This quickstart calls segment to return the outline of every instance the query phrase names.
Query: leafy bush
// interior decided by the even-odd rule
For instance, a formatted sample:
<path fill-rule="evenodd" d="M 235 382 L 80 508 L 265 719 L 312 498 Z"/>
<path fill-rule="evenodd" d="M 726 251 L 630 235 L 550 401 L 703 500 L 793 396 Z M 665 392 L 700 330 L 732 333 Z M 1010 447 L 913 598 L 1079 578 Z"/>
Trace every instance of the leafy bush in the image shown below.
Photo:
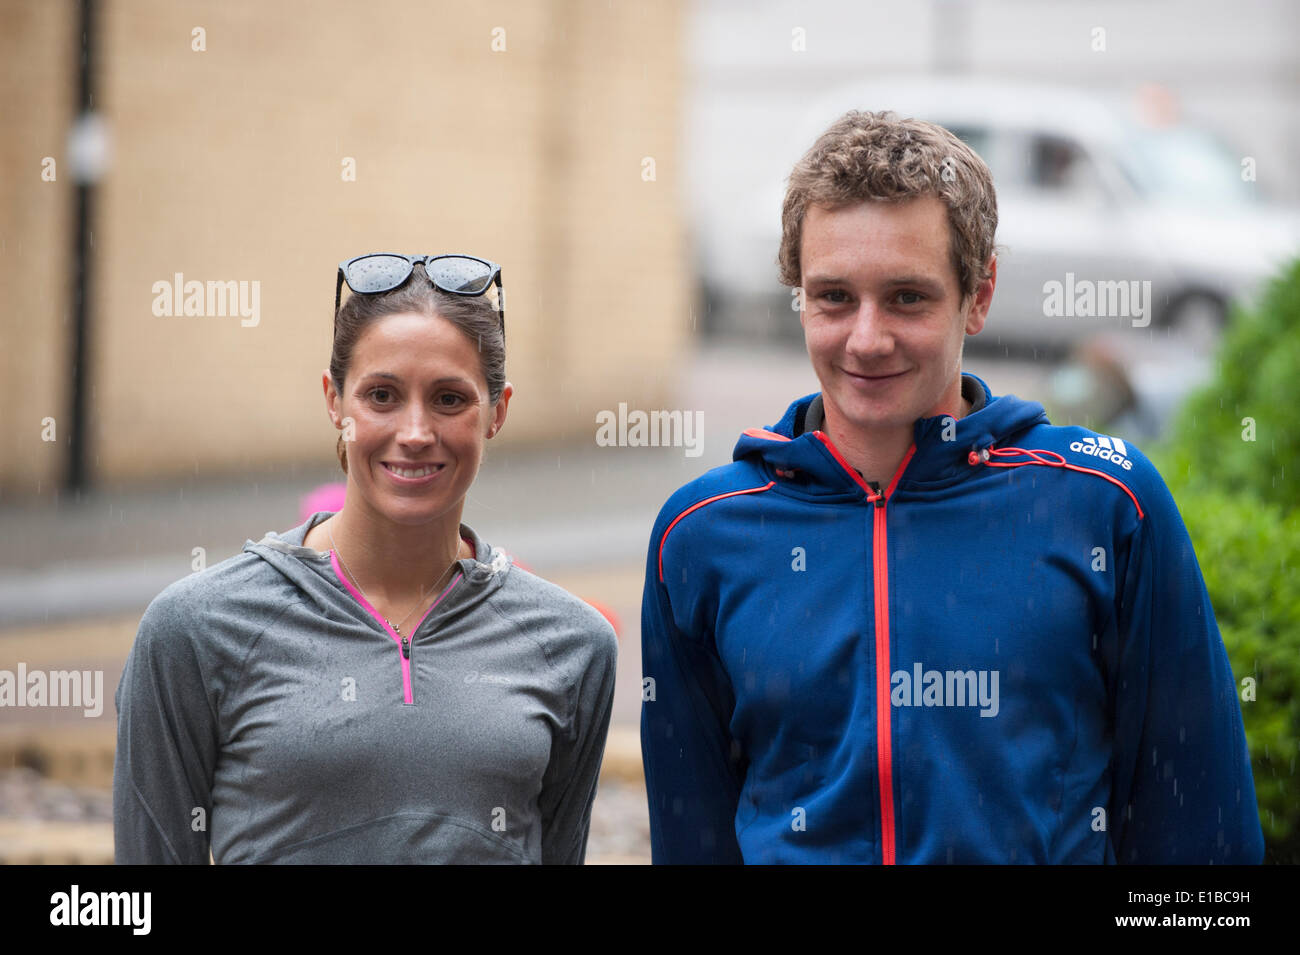
<path fill-rule="evenodd" d="M 1248 493 L 1289 510 L 1300 504 L 1300 482 L 1296 481 L 1300 462 L 1300 258 L 1271 283 L 1255 312 L 1236 314 L 1217 356 L 1218 368 L 1214 381 L 1187 401 L 1174 428 L 1165 477 L 1183 484 L 1211 484 L 1222 494 Z"/>
<path fill-rule="evenodd" d="M 1300 786 L 1296 775 L 1300 738 L 1300 485 L 1296 480 L 1300 458 L 1300 262 L 1296 260 L 1272 283 L 1255 312 L 1237 313 L 1220 349 L 1217 376 L 1185 404 L 1170 440 L 1152 453 L 1176 500 L 1193 541 L 1236 679 L 1253 678 L 1255 699 L 1241 702 L 1269 862 L 1300 863 Z"/>
<path fill-rule="evenodd" d="M 1176 495 L 1193 542 L 1241 696 L 1255 696 L 1241 702 L 1261 818 L 1270 860 L 1300 862 L 1300 779 L 1296 775 L 1300 738 L 1300 509 L 1285 515 L 1280 508 L 1252 498 L 1206 493 L 1202 490 Z M 1242 681 L 1248 677 L 1254 680 L 1253 693 L 1242 693 Z"/>

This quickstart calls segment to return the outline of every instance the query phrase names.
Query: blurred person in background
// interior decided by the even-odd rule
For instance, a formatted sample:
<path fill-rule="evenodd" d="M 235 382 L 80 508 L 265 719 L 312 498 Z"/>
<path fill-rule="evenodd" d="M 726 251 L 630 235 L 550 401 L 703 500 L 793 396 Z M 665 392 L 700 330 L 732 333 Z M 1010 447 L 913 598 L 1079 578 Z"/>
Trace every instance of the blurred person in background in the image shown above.
<path fill-rule="evenodd" d="M 729 464 L 686 484 L 660 510 L 649 544 L 642 610 L 643 677 L 642 740 L 655 863 L 1259 863 L 1264 847 L 1235 683 L 1188 533 L 1161 477 L 1139 449 L 1080 427 L 1052 427 L 1040 403 L 993 393 L 984 381 L 961 370 L 964 339 L 983 329 L 997 280 L 995 191 L 987 165 L 942 126 L 884 114 L 849 112 L 819 138 L 790 175 L 783 211 L 782 280 L 799 294 L 806 347 L 823 390 L 792 402 L 777 425 L 745 431 Z"/>
<path fill-rule="evenodd" d="M 118 737 L 114 778 L 114 827 L 117 863 L 195 863 L 300 863 L 582 863 L 612 703 L 617 646 L 610 624 L 585 602 L 519 568 L 460 520 L 488 440 L 501 431 L 513 390 L 505 378 L 504 314 L 499 267 L 476 257 L 370 254 L 339 264 L 332 353 L 322 384 L 347 482 L 346 505 L 338 512 L 317 512 L 296 528 L 246 543 L 241 554 L 168 586 L 147 608 L 117 691 Z M 343 282 L 355 293 L 338 307 Z"/>

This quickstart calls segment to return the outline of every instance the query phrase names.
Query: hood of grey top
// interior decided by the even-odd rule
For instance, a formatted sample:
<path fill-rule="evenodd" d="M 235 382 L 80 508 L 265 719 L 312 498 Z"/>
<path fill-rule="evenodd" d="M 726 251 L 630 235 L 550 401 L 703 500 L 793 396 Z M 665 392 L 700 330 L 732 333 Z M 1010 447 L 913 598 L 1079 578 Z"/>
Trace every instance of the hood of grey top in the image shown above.
<path fill-rule="evenodd" d="M 379 623 L 350 592 L 334 571 L 328 551 L 319 551 L 303 545 L 307 532 L 334 513 L 321 510 L 302 524 L 284 533 L 268 532 L 260 541 L 247 540 L 242 551 L 262 558 L 315 602 L 325 616 L 334 616 L 341 612 L 375 625 Z M 463 576 L 421 623 L 412 636 L 417 636 L 435 621 L 448 619 L 472 609 L 502 586 L 512 566 L 506 552 L 485 543 L 468 525 L 460 524 L 460 535 L 474 547 L 475 559 L 463 558 L 458 561 L 459 571 Z"/>

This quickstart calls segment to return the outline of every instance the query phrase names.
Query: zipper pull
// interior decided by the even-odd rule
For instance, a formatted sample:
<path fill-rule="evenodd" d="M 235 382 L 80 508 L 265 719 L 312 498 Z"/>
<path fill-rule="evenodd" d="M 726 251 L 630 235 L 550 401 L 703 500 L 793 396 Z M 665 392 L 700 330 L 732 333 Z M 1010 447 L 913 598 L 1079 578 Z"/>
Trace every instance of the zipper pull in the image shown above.
<path fill-rule="evenodd" d="M 874 499 L 874 503 L 876 507 L 880 508 L 885 506 L 885 499 L 878 482 L 869 482 L 870 487 L 874 490 L 877 496 Z"/>
<path fill-rule="evenodd" d="M 401 646 L 402 652 L 405 659 L 410 660 L 410 646 L 408 637 L 403 634 Z"/>

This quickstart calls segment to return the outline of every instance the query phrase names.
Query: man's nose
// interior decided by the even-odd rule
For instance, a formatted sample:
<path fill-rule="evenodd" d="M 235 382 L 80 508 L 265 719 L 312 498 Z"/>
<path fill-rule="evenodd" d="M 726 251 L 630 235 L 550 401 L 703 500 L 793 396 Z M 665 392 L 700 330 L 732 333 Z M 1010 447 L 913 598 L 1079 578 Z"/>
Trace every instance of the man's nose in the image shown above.
<path fill-rule="evenodd" d="M 866 355 L 884 355 L 892 351 L 894 343 L 883 309 L 873 302 L 865 298 L 860 301 L 859 307 L 852 320 L 853 324 L 845 348 L 852 353 Z"/>

